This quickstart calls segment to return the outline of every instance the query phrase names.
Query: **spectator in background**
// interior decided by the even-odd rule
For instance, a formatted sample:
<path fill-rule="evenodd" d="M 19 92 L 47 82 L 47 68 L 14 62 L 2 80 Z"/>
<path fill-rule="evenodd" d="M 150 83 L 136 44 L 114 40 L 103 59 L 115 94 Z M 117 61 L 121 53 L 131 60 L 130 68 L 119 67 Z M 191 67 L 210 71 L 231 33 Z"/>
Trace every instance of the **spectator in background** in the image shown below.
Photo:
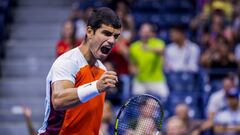
<path fill-rule="evenodd" d="M 190 27 L 192 37 L 191 35 L 191 37 L 195 40 L 193 41 L 197 41 L 201 40 L 198 38 L 202 38 L 202 37 L 198 35 L 206 34 L 203 32 L 206 32 L 206 28 L 207 28 L 209 20 L 209 16 L 204 12 L 201 11 L 199 14 L 190 21 Z"/>
<path fill-rule="evenodd" d="M 220 10 L 216 10 L 212 15 L 211 17 L 210 15 L 210 22 L 209 27 L 210 25 L 209 29 L 210 27 L 210 47 L 216 47 L 217 45 L 217 40 L 218 36 L 222 34 L 224 29 L 223 29 L 226 23 L 226 17 L 225 17 L 223 12 Z"/>
<path fill-rule="evenodd" d="M 31 116 L 32 116 L 32 112 L 30 108 L 26 107 L 22 107 L 24 118 L 28 129 L 29 135 L 37 135 L 37 133 L 35 129 L 34 128 L 34 127 Z"/>
<path fill-rule="evenodd" d="M 239 135 L 240 133 L 240 104 L 239 99 L 240 99 L 238 91 L 229 91 L 226 95 L 227 108 L 221 111 L 220 112 L 219 110 L 214 118 L 214 133 L 217 135 Z"/>
<path fill-rule="evenodd" d="M 75 28 L 72 22 L 70 21 L 66 21 L 63 26 L 61 33 L 61 38 L 58 42 L 56 48 L 56 55 L 57 57 L 68 51 L 73 48 L 79 45 L 80 45 L 81 42 L 77 40 L 76 41 L 75 32 Z"/>
<path fill-rule="evenodd" d="M 219 112 L 221 109 L 226 108 L 227 104 L 226 98 L 228 93 L 232 91 L 236 91 L 236 86 L 234 82 L 234 78 L 232 76 L 229 76 L 225 77 L 222 83 L 223 83 L 223 89 L 219 90 L 211 95 L 207 106 L 207 111 L 208 119 L 201 125 L 202 126 L 195 131 L 199 133 L 198 134 L 203 131 L 207 130 L 213 127 L 213 124 L 214 118 L 217 112 Z M 239 101 L 240 103 L 240 100 Z"/>
<path fill-rule="evenodd" d="M 231 52 L 235 50 L 234 49 L 236 43 L 236 39 L 234 31 L 232 26 L 231 25 L 227 25 L 227 27 L 226 25 L 223 31 L 223 35 L 226 40 L 227 40 L 229 49 Z"/>
<path fill-rule="evenodd" d="M 177 117 L 172 117 L 167 121 L 166 128 L 166 135 L 187 135 L 187 128 L 182 119 L 181 119 Z"/>
<path fill-rule="evenodd" d="M 130 8 L 127 5 L 127 4 L 122 1 L 118 1 L 120 2 L 117 2 L 116 11 L 117 15 L 119 16 L 121 20 L 123 25 L 122 34 L 121 34 L 123 38 L 124 39 L 128 42 L 134 41 L 133 40 L 135 36 L 135 25 L 133 17 L 131 14 Z"/>
<path fill-rule="evenodd" d="M 155 31 L 152 25 L 147 23 L 143 23 L 145 24 L 142 24 L 139 32 L 140 36 L 140 40 L 139 40 L 135 42 L 130 45 L 130 58 L 131 62 L 130 69 L 131 73 L 135 76 L 133 83 L 133 94 L 137 95 L 135 94 L 151 93 L 155 95 L 160 96 L 164 101 L 168 97 L 169 91 L 165 81 L 165 77 L 163 71 L 163 52 L 165 45 L 164 41 L 161 40 L 157 38 L 155 38 Z"/>
<path fill-rule="evenodd" d="M 191 21 L 190 26 L 192 33 L 196 35 L 196 39 L 200 44 L 202 49 L 203 48 L 211 48 L 216 46 L 216 37 L 221 34 L 222 34 L 223 28 L 226 22 L 226 18 L 221 10 L 215 10 L 210 16 L 203 12 L 202 12 L 196 17 Z M 205 40 L 205 43 L 202 42 L 204 36 Z"/>
<path fill-rule="evenodd" d="M 71 14 L 70 19 L 73 23 L 76 29 L 75 28 L 76 39 L 80 41 L 84 40 L 86 33 L 87 21 L 88 15 L 89 17 L 93 9 L 92 8 L 92 7 L 85 6 L 81 7 L 79 7 L 79 3 L 75 3 L 74 5 L 73 3 L 73 10 Z"/>
<path fill-rule="evenodd" d="M 238 62 L 239 68 L 240 66 L 240 1 L 238 1 L 235 6 L 234 11 L 235 11 L 233 23 L 233 29 L 236 37 L 236 41 L 235 54 L 236 58 Z"/>
<path fill-rule="evenodd" d="M 104 106 L 103 112 L 103 116 L 101 125 L 100 130 L 100 135 L 102 134 L 103 135 L 113 135 L 114 133 L 114 127 L 112 117 L 113 119 L 112 106 L 111 102 L 107 101 L 105 101 Z"/>
<path fill-rule="evenodd" d="M 209 73 L 210 81 L 219 81 L 223 79 L 229 72 L 236 72 L 236 71 L 238 67 L 236 59 L 234 54 L 230 50 L 228 41 L 221 35 L 219 35 L 216 40 L 216 46 L 208 49 L 208 50 L 205 51 L 201 57 L 201 63 L 203 67 L 210 70 L 210 75 Z M 211 71 L 216 71 L 217 69 L 218 73 L 219 74 L 215 74 L 214 72 Z"/>
<path fill-rule="evenodd" d="M 198 37 L 198 40 L 199 46 L 201 50 L 201 54 L 207 50 L 211 45 L 210 38 L 211 40 L 211 34 L 209 28 L 209 26 L 204 26 L 201 33 L 201 36 Z"/>
<path fill-rule="evenodd" d="M 235 90 L 236 86 L 234 82 L 234 78 L 229 76 L 224 78 L 222 84 L 223 82 L 223 88 L 215 92 L 210 96 L 207 109 L 208 115 L 208 116 L 211 120 L 216 113 L 217 112 L 223 108 L 226 107 L 227 104 L 225 98 L 226 100 L 226 96 L 228 92 L 229 94 L 229 91 Z"/>
<path fill-rule="evenodd" d="M 178 104 L 175 109 L 175 113 L 176 117 L 180 118 L 183 122 L 187 128 L 186 131 L 188 134 L 192 134 L 194 130 L 197 130 L 195 129 L 199 128 L 202 123 L 201 121 L 197 120 L 191 119 L 188 114 L 189 112 L 189 108 L 186 104 L 182 103 L 184 104 Z"/>
<path fill-rule="evenodd" d="M 197 29 L 204 25 L 205 25 L 205 22 L 206 24 L 209 18 L 209 15 L 206 13 L 202 11 L 198 14 L 197 15 L 197 16 L 192 19 L 190 23 L 190 28 L 193 29 Z"/>
<path fill-rule="evenodd" d="M 209 0 L 208 2 L 204 4 L 203 11 L 204 12 L 209 15 L 213 14 L 211 13 L 217 10 L 221 10 L 228 19 L 229 20 L 231 20 L 233 12 L 233 8 L 232 1 L 230 0 Z"/>
<path fill-rule="evenodd" d="M 236 42 L 239 43 L 240 43 L 240 1 L 238 0 L 236 4 L 235 2 L 234 9 L 234 13 L 233 24 L 233 28 L 236 38 Z"/>
<path fill-rule="evenodd" d="M 165 54 L 165 67 L 166 71 L 171 71 L 176 72 L 180 71 L 193 72 L 197 72 L 199 67 L 198 66 L 200 51 L 200 49 L 197 44 L 194 43 L 187 39 L 186 35 L 185 35 L 183 26 L 178 25 L 180 26 L 175 26 L 171 28 L 170 32 L 170 36 L 173 43 L 169 44 L 166 49 Z"/>

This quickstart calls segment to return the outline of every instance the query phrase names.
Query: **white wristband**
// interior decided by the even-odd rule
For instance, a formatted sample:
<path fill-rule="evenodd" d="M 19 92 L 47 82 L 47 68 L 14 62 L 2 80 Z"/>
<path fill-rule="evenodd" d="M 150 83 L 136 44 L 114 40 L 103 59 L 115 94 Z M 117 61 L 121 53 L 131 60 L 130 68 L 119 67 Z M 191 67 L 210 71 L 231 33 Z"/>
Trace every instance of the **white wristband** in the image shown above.
<path fill-rule="evenodd" d="M 90 83 L 89 83 L 78 87 L 77 92 L 79 98 L 82 103 L 86 102 L 90 99 L 98 95 L 99 95 L 99 90 L 98 92 L 96 84 L 97 86 L 97 81 L 95 81 Z"/>

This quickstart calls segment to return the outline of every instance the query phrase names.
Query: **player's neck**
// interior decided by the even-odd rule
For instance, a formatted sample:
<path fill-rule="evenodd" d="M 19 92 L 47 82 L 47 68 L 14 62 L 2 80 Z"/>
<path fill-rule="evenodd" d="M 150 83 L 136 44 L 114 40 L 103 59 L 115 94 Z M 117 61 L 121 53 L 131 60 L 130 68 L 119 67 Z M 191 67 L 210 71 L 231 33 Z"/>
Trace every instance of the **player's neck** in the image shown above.
<path fill-rule="evenodd" d="M 90 51 L 90 50 L 87 44 L 83 43 L 79 46 L 79 48 L 85 58 L 89 65 L 95 65 L 96 61 L 95 57 L 94 57 Z"/>

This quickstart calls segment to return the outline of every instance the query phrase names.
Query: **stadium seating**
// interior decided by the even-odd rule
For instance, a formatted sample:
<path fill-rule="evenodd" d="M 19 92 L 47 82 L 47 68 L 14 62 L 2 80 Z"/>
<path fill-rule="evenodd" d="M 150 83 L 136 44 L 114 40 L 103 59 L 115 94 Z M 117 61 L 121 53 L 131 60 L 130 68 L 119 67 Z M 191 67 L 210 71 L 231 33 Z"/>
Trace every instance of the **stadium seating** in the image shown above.
<path fill-rule="evenodd" d="M 18 134 L 26 135 L 28 132 L 21 109 L 22 106 L 28 106 L 32 111 L 32 117 L 35 130 L 40 127 L 43 120 L 44 110 L 45 84 L 45 79 L 48 72 L 55 57 L 55 45 L 60 36 L 61 25 L 70 13 L 70 2 L 63 0 L 42 0 L 38 1 L 30 0 L 17 0 L 19 6 L 14 9 L 14 21 L 11 25 L 10 30 L 11 33 L 9 39 L 5 43 L 5 58 L 1 62 L 1 67 L 2 77 L 0 80 L 0 120 L 1 118 L 0 127 L 0 134 L 13 135 L 20 135 Z M 2 13 L 0 13 L 0 24 L 2 16 L 1 18 Z M 2 22 L 7 22 L 5 17 L 2 18 L 6 20 Z"/>
<path fill-rule="evenodd" d="M 132 12 L 135 20 L 137 30 L 143 22 L 147 22 L 155 24 L 160 28 L 158 29 L 166 29 L 171 27 L 172 25 L 177 24 L 188 24 L 193 16 L 195 15 L 196 11 L 194 8 L 197 5 L 193 5 L 192 1 L 184 0 L 178 1 L 174 0 L 160 1 L 154 1 L 150 2 L 145 0 L 137 0 L 139 1 L 135 1 L 132 8 Z"/>
<path fill-rule="evenodd" d="M 201 88 L 201 77 L 199 73 L 180 72 L 168 72 L 170 73 L 166 73 L 166 76 L 169 88 L 170 88 L 170 91 L 174 91 L 187 92 L 200 92 Z"/>
<path fill-rule="evenodd" d="M 175 114 L 174 113 L 175 106 L 181 103 L 184 103 L 188 105 L 190 109 L 189 112 L 189 116 L 192 118 L 202 118 L 203 116 L 202 108 L 202 104 L 201 95 L 199 93 L 193 92 L 171 92 L 167 105 L 169 107 L 165 109 L 168 109 L 171 115 Z"/>
<path fill-rule="evenodd" d="M 4 30 L 5 18 L 4 14 L 0 14 L 0 41 L 3 41 L 4 35 Z M 2 45 L 1 44 L 1 46 L 2 46 Z"/>

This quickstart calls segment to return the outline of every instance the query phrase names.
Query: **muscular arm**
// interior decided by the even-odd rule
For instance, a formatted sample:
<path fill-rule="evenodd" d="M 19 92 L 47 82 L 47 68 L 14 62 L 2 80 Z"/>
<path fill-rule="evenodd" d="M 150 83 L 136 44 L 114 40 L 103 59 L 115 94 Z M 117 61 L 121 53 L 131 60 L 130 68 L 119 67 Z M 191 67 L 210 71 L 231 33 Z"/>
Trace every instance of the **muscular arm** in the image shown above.
<path fill-rule="evenodd" d="M 78 88 L 74 88 L 74 84 L 71 81 L 67 80 L 62 80 L 54 82 L 51 87 L 52 87 L 52 103 L 55 110 L 65 110 L 73 107 L 81 103 L 81 96 L 79 97 L 79 93 L 84 93 L 84 89 L 86 90 L 85 88 L 90 87 L 90 88 L 98 91 L 99 93 L 109 89 L 109 88 L 116 87 L 115 84 L 116 84 L 118 80 L 115 72 L 111 71 L 106 71 L 100 78 L 97 82 L 98 83 L 92 83 L 92 85 L 87 85 L 79 86 Z M 91 95 L 92 94 L 88 92 L 88 95 L 89 94 Z M 92 87 L 93 85 L 94 87 L 94 88 Z M 89 89 L 87 90 L 88 91 L 89 91 Z"/>
<path fill-rule="evenodd" d="M 61 80 L 63 81 L 57 81 L 53 83 L 51 87 L 52 87 L 52 99 L 53 106 L 55 110 L 64 110 L 75 106 L 81 103 L 78 97 L 77 92 L 77 88 L 74 88 L 74 84 L 70 81 L 66 80 Z"/>

